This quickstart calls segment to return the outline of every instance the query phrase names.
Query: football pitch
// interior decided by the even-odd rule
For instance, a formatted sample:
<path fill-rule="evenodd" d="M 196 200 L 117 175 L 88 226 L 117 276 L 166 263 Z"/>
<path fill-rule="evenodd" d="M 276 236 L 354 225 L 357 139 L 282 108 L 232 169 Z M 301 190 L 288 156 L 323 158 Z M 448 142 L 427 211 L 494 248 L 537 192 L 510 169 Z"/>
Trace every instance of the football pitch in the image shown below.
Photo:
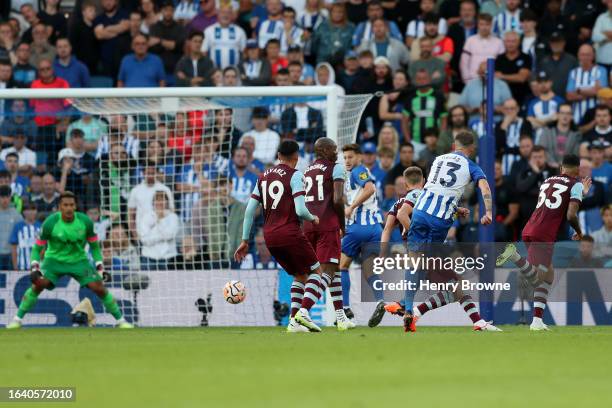
<path fill-rule="evenodd" d="M 52 403 L 51 407 L 241 407 L 450 407 L 509 407 L 530 406 L 547 407 L 612 406 L 612 327 L 553 327 L 551 332 L 529 332 L 527 327 L 506 326 L 503 333 L 477 333 L 466 327 L 441 328 L 423 327 L 416 334 L 407 335 L 399 328 L 359 328 L 347 333 L 340 333 L 329 327 L 319 334 L 287 334 L 280 328 L 163 328 L 122 331 L 115 329 L 26 329 L 0 332 L 0 386 L 59 386 L 76 387 L 76 402 Z M 0 406 L 46 406 L 50 404 L 0 403 Z"/>

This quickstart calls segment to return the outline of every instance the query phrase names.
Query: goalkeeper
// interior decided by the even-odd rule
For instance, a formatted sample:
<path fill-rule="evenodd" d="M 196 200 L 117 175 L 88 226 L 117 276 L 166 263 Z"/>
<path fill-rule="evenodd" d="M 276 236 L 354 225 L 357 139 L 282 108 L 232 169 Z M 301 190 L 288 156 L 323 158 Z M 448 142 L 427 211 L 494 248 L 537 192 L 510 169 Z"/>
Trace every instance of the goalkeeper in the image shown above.
<path fill-rule="evenodd" d="M 7 328 L 12 329 L 21 327 L 23 318 L 35 305 L 41 292 L 45 289 L 52 290 L 61 276 L 68 275 L 77 280 L 82 287 L 86 286 L 94 292 L 102 301 L 106 310 L 117 320 L 119 328 L 134 328 L 124 318 L 115 299 L 103 284 L 103 279 L 111 276 L 104 271 L 100 246 L 94 230 L 93 222 L 84 214 L 76 211 L 76 196 L 70 192 L 65 192 L 60 195 L 59 202 L 59 212 L 54 213 L 47 217 L 43 224 L 40 235 L 32 249 L 30 273 L 33 286 L 26 291 L 19 306 L 17 314 Z M 96 265 L 95 269 L 90 265 L 85 248 L 88 243 Z M 40 264 L 41 253 L 46 246 L 44 261 Z"/>

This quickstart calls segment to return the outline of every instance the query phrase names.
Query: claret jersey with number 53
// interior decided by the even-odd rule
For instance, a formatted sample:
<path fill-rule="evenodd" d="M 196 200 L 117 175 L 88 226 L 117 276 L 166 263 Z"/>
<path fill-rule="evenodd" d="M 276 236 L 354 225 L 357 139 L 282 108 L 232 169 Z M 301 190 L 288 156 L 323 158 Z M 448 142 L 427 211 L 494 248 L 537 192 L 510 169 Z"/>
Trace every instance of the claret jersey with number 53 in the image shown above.
<path fill-rule="evenodd" d="M 481 179 L 486 179 L 485 175 L 481 168 L 461 152 L 454 152 L 438 156 L 432 164 L 426 184 L 414 207 L 416 211 L 422 211 L 429 215 L 445 220 L 449 220 L 453 219 L 455 213 L 459 202 L 464 193 L 466 186 L 472 182 L 476 183 Z"/>
<path fill-rule="evenodd" d="M 523 230 L 523 236 L 527 236 L 536 241 L 545 242 L 555 242 L 559 229 L 565 220 L 568 207 L 570 202 L 574 201 L 578 203 L 582 203 L 583 186 L 581 182 L 574 178 L 564 174 L 547 178 L 540 187 L 540 191 L 536 208 Z"/>

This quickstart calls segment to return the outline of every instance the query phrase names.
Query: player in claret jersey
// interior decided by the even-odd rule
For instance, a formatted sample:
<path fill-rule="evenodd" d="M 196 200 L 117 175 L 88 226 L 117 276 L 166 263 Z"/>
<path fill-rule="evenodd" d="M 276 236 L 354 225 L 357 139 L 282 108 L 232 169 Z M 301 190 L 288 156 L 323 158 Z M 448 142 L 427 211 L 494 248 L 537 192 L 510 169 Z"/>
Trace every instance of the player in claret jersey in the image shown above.
<path fill-rule="evenodd" d="M 587 177 L 582 182 L 578 180 L 580 159 L 574 155 L 564 156 L 560 175 L 547 178 L 541 186 L 537 204 L 535 210 L 522 231 L 522 238 L 527 248 L 528 255 L 526 259 L 520 256 L 514 244 L 508 244 L 496 261 L 496 266 L 501 266 L 509 260 L 516 264 L 526 279 L 535 287 L 533 319 L 530 326 L 530 330 L 548 330 L 542 319 L 550 289 L 554 279 L 554 271 L 552 265 L 552 260 L 555 239 L 566 218 L 575 233 L 571 239 L 576 240 L 582 239 L 582 233 L 577 215 L 581 204 L 583 195 L 587 194 L 593 181 Z"/>
<path fill-rule="evenodd" d="M 31 260 L 31 276 L 32 285 L 25 293 L 13 322 L 7 325 L 7 329 L 15 329 L 21 327 L 23 318 L 35 305 L 41 292 L 46 289 L 51 291 L 62 276 L 67 275 L 78 281 L 81 286 L 90 288 L 102 301 L 106 310 L 118 321 L 118 328 L 134 328 L 124 318 L 115 299 L 103 284 L 103 277 L 111 277 L 104 272 L 102 256 L 97 236 L 95 232 L 93 223 L 87 215 L 76 211 L 76 198 L 73 193 L 66 191 L 59 196 L 59 211 L 50 215 L 43 223 L 40 235 L 32 249 Z M 85 249 L 88 243 L 96 266 L 95 270 L 90 263 Z M 45 248 L 43 261 L 40 265 L 41 254 Z"/>
<path fill-rule="evenodd" d="M 313 248 L 302 232 L 299 219 L 310 221 L 316 225 L 320 222 L 318 217 L 310 213 L 305 204 L 304 175 L 295 168 L 298 161 L 299 146 L 295 141 L 285 140 L 280 144 L 278 152 L 279 164 L 264 171 L 260 176 L 247 204 L 243 226 L 242 241 L 234 255 L 236 261 L 241 262 L 248 253 L 248 241 L 257 206 L 261 204 L 263 208 L 264 222 L 263 232 L 266 245 L 271 254 L 282 267 L 295 278 L 291 288 L 291 316 L 287 331 L 292 332 L 309 331 L 318 332 L 322 330 L 309 317 L 309 310 L 319 298 L 321 276 L 321 268 Z"/>
<path fill-rule="evenodd" d="M 336 143 L 331 139 L 325 137 L 317 140 L 314 145 L 315 161 L 305 170 L 304 177 L 306 194 L 305 198 L 306 206 L 311 213 L 319 217 L 322 222 L 318 224 L 308 221 L 304 222 L 303 227 L 306 237 L 314 248 L 318 259 L 322 263 L 321 290 L 322 296 L 326 288 L 330 287 L 330 293 L 335 311 L 338 330 L 347 330 L 356 326 L 347 318 L 343 310 L 341 276 L 338 268 L 341 248 L 340 237 L 345 228 L 344 209 L 344 183 L 345 179 L 343 166 L 336 163 L 338 157 Z"/>

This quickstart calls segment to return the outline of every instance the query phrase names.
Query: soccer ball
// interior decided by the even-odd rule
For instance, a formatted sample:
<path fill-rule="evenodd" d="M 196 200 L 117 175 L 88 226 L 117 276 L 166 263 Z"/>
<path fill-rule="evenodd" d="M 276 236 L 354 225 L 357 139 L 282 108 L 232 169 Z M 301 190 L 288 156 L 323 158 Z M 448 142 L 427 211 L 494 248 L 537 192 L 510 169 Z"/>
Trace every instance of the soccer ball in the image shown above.
<path fill-rule="evenodd" d="M 231 280 L 224 285 L 223 291 L 223 295 L 226 301 L 231 304 L 239 304 L 245 299 L 246 295 L 246 291 L 244 285 L 241 281 L 235 280 Z"/>

